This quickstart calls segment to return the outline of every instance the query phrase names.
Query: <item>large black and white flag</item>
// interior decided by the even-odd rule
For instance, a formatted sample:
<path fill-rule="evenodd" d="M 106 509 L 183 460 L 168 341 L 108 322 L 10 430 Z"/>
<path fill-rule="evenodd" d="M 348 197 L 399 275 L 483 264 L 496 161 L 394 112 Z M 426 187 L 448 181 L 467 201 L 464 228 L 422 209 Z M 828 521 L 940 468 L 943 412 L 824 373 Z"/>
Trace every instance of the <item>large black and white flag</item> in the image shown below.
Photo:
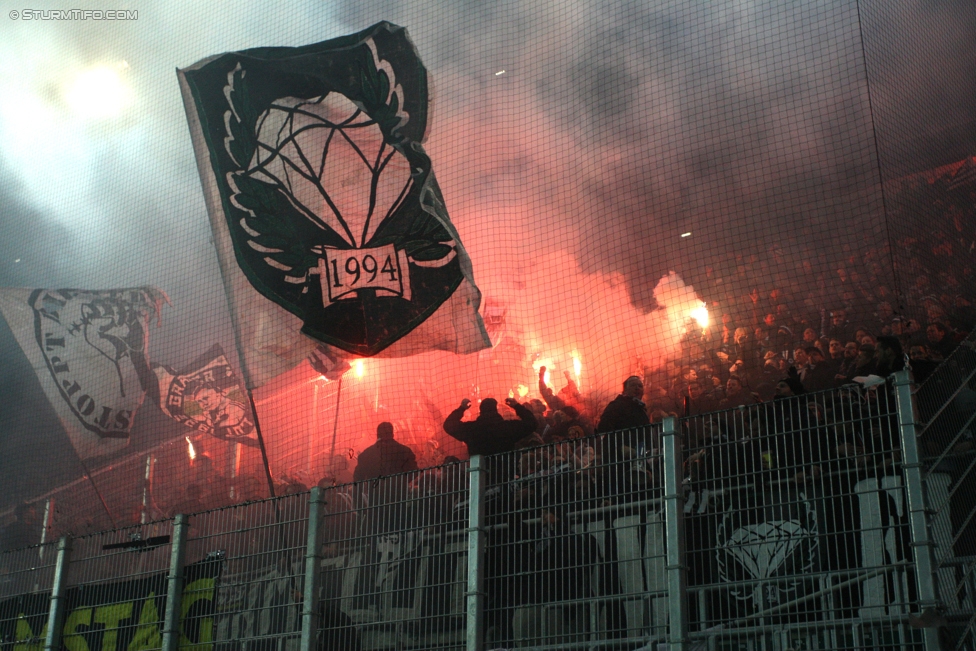
<path fill-rule="evenodd" d="M 48 399 L 54 408 L 80 458 L 85 459 L 112 453 L 127 445 L 135 415 L 142 402 L 152 377 L 148 361 L 149 325 L 154 317 L 158 319 L 162 303 L 169 301 L 162 291 L 149 287 L 98 291 L 70 289 L 0 289 L 0 311 L 32 366 Z"/>
<path fill-rule="evenodd" d="M 436 349 L 468 354 L 490 345 L 478 312 L 481 297 L 473 279 L 471 263 L 451 222 L 423 144 L 428 126 L 427 72 L 403 28 L 383 22 L 358 34 L 300 48 L 263 48 L 212 56 L 178 73 L 222 271 L 241 335 L 246 380 L 253 388 L 300 362 L 321 343 L 336 362 L 352 356 L 398 356 Z"/>
<path fill-rule="evenodd" d="M 222 439 L 257 447 L 259 444 L 253 418 L 244 389 L 220 346 L 215 345 L 180 372 L 165 366 L 153 364 L 153 369 L 158 381 L 159 392 L 158 403 L 161 410 L 168 416 L 194 430 Z"/>

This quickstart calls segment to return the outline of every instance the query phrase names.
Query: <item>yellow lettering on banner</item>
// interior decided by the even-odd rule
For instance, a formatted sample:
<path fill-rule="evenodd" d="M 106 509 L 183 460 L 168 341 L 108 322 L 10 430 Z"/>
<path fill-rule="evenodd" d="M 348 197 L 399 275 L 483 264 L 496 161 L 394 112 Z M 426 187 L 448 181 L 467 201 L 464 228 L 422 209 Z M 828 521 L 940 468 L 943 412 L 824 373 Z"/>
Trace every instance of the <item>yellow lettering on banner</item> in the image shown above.
<path fill-rule="evenodd" d="M 39 636 L 35 636 L 24 614 L 21 613 L 16 623 L 15 639 L 18 643 L 14 645 L 13 651 L 40 651 L 44 648 L 44 643 L 47 633 L 47 623 L 45 623 Z"/>
<path fill-rule="evenodd" d="M 116 651 L 119 622 L 132 616 L 133 602 L 126 602 L 105 606 L 101 606 L 95 611 L 94 622 L 101 624 L 105 624 L 105 631 L 101 648 L 101 651 Z"/>
<path fill-rule="evenodd" d="M 155 592 L 151 592 L 149 596 L 144 603 L 140 612 L 137 630 L 133 639 L 127 647 L 127 651 L 150 651 L 160 649 L 162 645 L 162 640 L 159 628 L 159 616 L 155 601 Z"/>
<path fill-rule="evenodd" d="M 186 649 L 196 651 L 204 651 L 212 648 L 212 637 L 213 619 L 209 617 L 199 620 L 199 639 L 195 641 L 189 639 L 182 633 L 183 623 L 193 604 L 201 600 L 213 601 L 214 595 L 215 578 L 201 578 L 185 586 L 181 607 L 181 632 L 179 648 L 182 651 Z"/>
<path fill-rule="evenodd" d="M 63 645 L 69 651 L 89 651 L 89 647 L 83 637 L 75 631 L 80 625 L 90 626 L 92 613 L 92 608 L 82 608 L 72 611 L 67 617 L 63 629 Z"/>

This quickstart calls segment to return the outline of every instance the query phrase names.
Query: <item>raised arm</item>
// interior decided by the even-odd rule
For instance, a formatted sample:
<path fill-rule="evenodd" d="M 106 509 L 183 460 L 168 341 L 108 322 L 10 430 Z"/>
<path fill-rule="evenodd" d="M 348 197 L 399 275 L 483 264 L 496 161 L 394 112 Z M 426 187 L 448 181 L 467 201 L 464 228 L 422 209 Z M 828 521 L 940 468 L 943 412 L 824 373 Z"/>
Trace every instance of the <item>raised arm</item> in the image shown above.
<path fill-rule="evenodd" d="M 471 401 L 466 398 L 461 401 L 460 406 L 449 414 L 443 425 L 444 430 L 451 436 L 459 440 L 463 429 L 461 420 L 466 410 L 470 407 Z"/>

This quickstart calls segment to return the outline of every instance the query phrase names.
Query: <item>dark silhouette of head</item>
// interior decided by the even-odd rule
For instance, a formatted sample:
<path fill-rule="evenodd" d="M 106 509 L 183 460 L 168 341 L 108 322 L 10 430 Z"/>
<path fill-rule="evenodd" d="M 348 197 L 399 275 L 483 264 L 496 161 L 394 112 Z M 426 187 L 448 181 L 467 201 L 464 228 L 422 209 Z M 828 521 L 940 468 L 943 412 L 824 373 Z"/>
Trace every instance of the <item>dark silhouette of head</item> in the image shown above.
<path fill-rule="evenodd" d="M 392 423 L 388 422 L 381 422 L 377 427 L 377 439 L 394 439 L 394 429 Z"/>
<path fill-rule="evenodd" d="M 480 411 L 481 415 L 488 415 L 497 414 L 497 401 L 493 398 L 486 398 L 481 402 L 480 407 Z"/>

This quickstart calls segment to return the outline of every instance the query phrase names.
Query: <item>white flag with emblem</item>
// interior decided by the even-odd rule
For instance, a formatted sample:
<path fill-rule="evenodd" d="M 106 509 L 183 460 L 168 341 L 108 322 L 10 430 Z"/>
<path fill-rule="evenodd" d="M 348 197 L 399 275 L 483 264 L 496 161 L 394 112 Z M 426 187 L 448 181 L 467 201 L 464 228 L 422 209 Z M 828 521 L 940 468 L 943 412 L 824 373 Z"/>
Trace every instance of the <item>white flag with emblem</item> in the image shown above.
<path fill-rule="evenodd" d="M 149 324 L 153 317 L 158 318 L 162 303 L 169 301 L 162 291 L 149 287 L 99 291 L 68 289 L 0 289 L 0 311 L 34 370 L 46 396 L 58 415 L 79 457 L 85 459 L 113 453 L 127 445 L 135 414 L 142 403 L 152 374 L 148 358 Z"/>

